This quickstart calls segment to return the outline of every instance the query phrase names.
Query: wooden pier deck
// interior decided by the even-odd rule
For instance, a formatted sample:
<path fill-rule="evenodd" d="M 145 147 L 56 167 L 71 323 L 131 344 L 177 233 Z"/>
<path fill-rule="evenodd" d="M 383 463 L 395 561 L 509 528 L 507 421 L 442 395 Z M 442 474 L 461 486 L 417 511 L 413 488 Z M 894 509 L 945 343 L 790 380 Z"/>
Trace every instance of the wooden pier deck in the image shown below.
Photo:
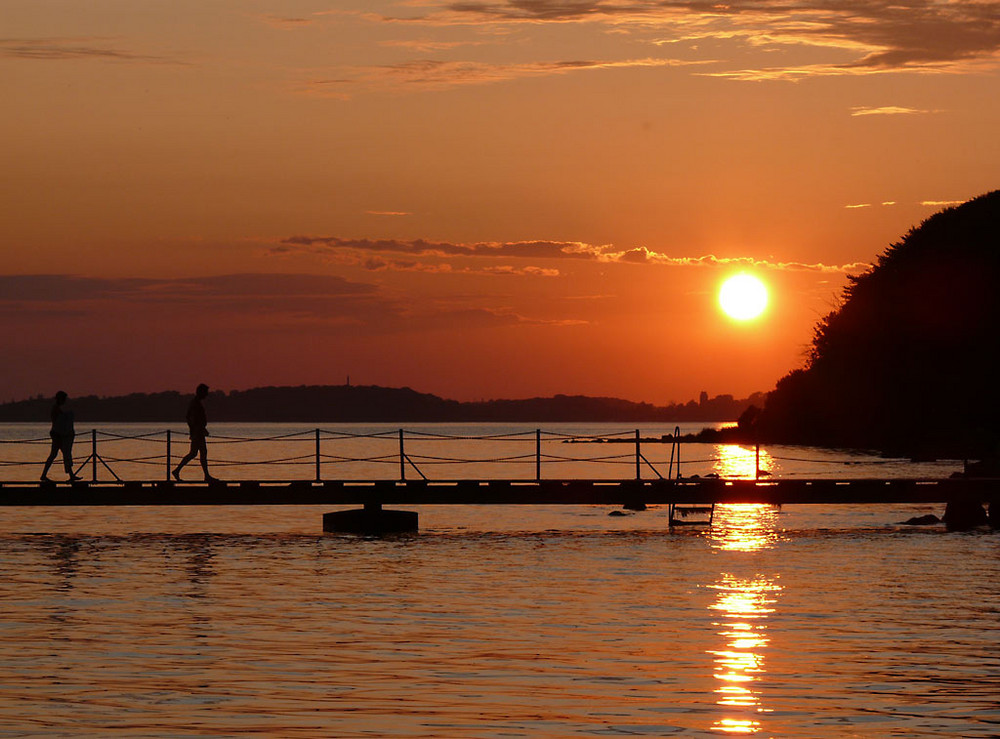
<path fill-rule="evenodd" d="M 756 503 L 782 505 L 797 504 L 929 504 L 965 500 L 983 503 L 1000 500 L 1000 479 L 982 478 L 912 479 L 724 479 L 702 478 L 609 481 L 598 480 L 327 481 L 282 481 L 181 482 L 151 481 L 51 483 L 0 482 L 0 506 L 178 506 L 201 505 L 421 505 L 430 504 L 519 505 L 623 505 Z"/>

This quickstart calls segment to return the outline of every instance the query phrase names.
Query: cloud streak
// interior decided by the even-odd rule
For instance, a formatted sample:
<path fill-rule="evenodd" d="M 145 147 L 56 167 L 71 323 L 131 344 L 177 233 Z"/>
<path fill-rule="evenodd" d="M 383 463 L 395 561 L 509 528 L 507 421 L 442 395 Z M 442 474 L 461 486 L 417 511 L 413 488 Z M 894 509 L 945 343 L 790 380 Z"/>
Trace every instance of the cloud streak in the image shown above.
<path fill-rule="evenodd" d="M 941 112 L 936 110 L 917 109 L 897 106 L 890 106 L 870 107 L 858 106 L 851 109 L 851 117 L 868 116 L 879 116 L 910 115 L 931 114 Z"/>
<path fill-rule="evenodd" d="M 429 39 L 405 39 L 403 40 L 392 40 L 381 42 L 380 45 L 389 48 L 400 48 L 409 50 L 418 53 L 426 54 L 440 52 L 462 47 L 475 46 L 480 46 L 488 43 L 484 41 L 445 41 Z"/>
<path fill-rule="evenodd" d="M 344 260 L 370 271 L 418 272 L 435 274 L 515 276 L 550 277 L 556 277 L 561 274 L 558 269 L 529 266 L 502 265 L 479 267 L 458 267 L 449 263 L 431 263 L 419 261 L 395 259 L 386 259 L 379 256 Z"/>
<path fill-rule="evenodd" d="M 86 37 L 79 38 L 0 39 L 0 56 L 17 59 L 51 61 L 88 59 L 115 62 L 162 64 L 180 64 L 177 61 L 158 56 L 134 53 L 103 44 L 107 39 Z"/>
<path fill-rule="evenodd" d="M 657 68 L 705 63 L 667 59 L 643 58 L 624 60 L 570 60 L 547 62 L 510 63 L 506 64 L 475 61 L 454 61 L 430 59 L 413 60 L 386 65 L 341 69 L 342 74 L 331 78 L 317 78 L 310 81 L 299 91 L 314 94 L 347 95 L 355 86 L 386 88 L 400 91 L 409 89 L 414 90 L 443 89 L 457 86 L 478 85 L 525 79 L 548 77 L 586 71 L 645 68 Z"/>
<path fill-rule="evenodd" d="M 596 23 L 623 33 L 660 31 L 669 35 L 657 41 L 662 45 L 736 40 L 757 48 L 810 47 L 852 57 L 848 61 L 724 71 L 711 74 L 744 80 L 793 79 L 811 76 L 863 74 L 891 71 L 963 71 L 980 66 L 995 68 L 1000 58 L 1000 0 L 979 0 L 975 2 L 948 2 L 944 0 L 803 0 L 793 3 L 782 0 L 752 0 L 736 3 L 713 3 L 702 0 L 511 0 L 495 2 L 454 2 L 407 17 L 379 17 L 382 22 L 443 26 Z"/>
<path fill-rule="evenodd" d="M 942 208 L 960 205 L 967 201 L 959 200 L 924 200 L 919 202 L 919 206 Z M 874 207 L 874 203 L 856 203 L 843 206 L 846 209 L 852 210 L 865 209 Z M 891 201 L 887 200 L 877 204 L 884 207 L 889 207 L 897 205 L 897 201 Z"/>
<path fill-rule="evenodd" d="M 741 266 L 766 269 L 850 273 L 865 270 L 870 265 L 861 262 L 838 265 L 798 262 L 777 262 L 746 257 L 718 257 L 712 254 L 693 257 L 676 257 L 641 246 L 622 250 L 610 245 L 593 245 L 580 242 L 537 241 L 458 243 L 423 240 L 392 240 L 347 239 L 331 236 L 294 236 L 285 239 L 272 250 L 275 255 L 300 251 L 339 258 L 374 269 L 416 270 L 443 273 L 515 274 L 541 276 L 555 276 L 555 271 L 542 267 L 510 267 L 502 270 L 458 268 L 448 264 L 427 265 L 414 261 L 367 257 L 363 255 L 405 255 L 413 257 L 506 260 L 579 260 L 613 264 L 627 264 L 693 267 Z"/>
<path fill-rule="evenodd" d="M 106 311 L 119 314 L 123 311 L 181 311 L 199 314 L 270 315 L 275 313 L 326 316 L 334 314 L 355 314 L 385 306 L 374 285 L 349 281 L 338 277 L 302 274 L 236 274 L 174 279 L 132 278 L 101 278 L 54 274 L 0 275 L 0 311 L 12 316 L 25 309 L 35 315 L 60 313 L 74 315 Z"/>
<path fill-rule="evenodd" d="M 534 317 L 510 306 L 482 305 L 478 296 L 399 299 L 385 296 L 375 284 L 356 282 L 330 275 L 259 273 L 168 279 L 138 278 L 101 278 L 59 274 L 0 275 L 0 314 L 7 327 L 22 328 L 34 320 L 53 323 L 78 321 L 108 329 L 123 322 L 148 331 L 171 325 L 173 331 L 202 330 L 210 323 L 213 330 L 247 332 L 326 330 L 356 335 L 359 330 L 376 334 L 463 328 L 468 329 L 524 324 L 566 326 L 587 323 L 575 317 Z M 495 274 L 530 274 L 533 269 L 497 265 L 482 270 Z"/>
<path fill-rule="evenodd" d="M 262 22 L 274 28 L 281 30 L 293 30 L 305 27 L 313 24 L 315 20 L 311 18 L 296 17 L 269 15 L 260 15 L 259 18 Z"/>
<path fill-rule="evenodd" d="M 354 335 L 359 331 L 372 334 L 396 333 L 412 327 L 417 303 L 383 294 L 377 286 L 328 275 L 272 274 L 235 274 L 173 279 L 127 278 L 110 279 L 59 274 L 0 275 L 0 316 L 8 329 L 23 330 L 27 325 L 46 332 L 57 326 L 66 331 L 118 331 L 124 323 L 144 332 L 214 332 L 218 337 L 280 335 L 284 333 L 315 330 Z M 420 309 L 433 318 L 442 312 L 426 305 Z M 38 329 L 40 320 L 46 328 Z"/>
<path fill-rule="evenodd" d="M 960 200 L 927 200 L 921 201 L 920 205 L 931 207 L 951 207 L 963 204 L 966 201 Z"/>

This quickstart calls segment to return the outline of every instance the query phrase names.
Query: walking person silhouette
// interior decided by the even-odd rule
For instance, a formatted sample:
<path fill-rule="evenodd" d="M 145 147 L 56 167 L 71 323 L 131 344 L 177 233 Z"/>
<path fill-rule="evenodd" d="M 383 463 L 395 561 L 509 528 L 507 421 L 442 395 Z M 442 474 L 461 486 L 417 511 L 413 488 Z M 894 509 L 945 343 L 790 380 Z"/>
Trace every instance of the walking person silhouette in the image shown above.
<path fill-rule="evenodd" d="M 205 480 L 210 482 L 218 480 L 209 473 L 207 458 L 207 417 L 202 402 L 208 395 L 209 387 L 204 384 L 199 384 L 194 397 L 190 401 L 186 416 L 190 438 L 190 449 L 187 455 L 183 457 L 172 473 L 175 480 L 181 481 L 180 474 L 182 468 L 196 456 L 200 456 L 200 463 L 204 473 Z"/>
<path fill-rule="evenodd" d="M 73 411 L 63 408 L 69 396 L 63 391 L 58 391 L 54 399 L 54 404 L 50 412 L 51 424 L 50 435 L 52 443 L 50 453 L 45 463 L 40 480 L 49 481 L 48 472 L 57 455 L 61 452 L 65 471 L 69 477 L 70 482 L 82 479 L 73 472 L 72 448 L 75 436 Z"/>

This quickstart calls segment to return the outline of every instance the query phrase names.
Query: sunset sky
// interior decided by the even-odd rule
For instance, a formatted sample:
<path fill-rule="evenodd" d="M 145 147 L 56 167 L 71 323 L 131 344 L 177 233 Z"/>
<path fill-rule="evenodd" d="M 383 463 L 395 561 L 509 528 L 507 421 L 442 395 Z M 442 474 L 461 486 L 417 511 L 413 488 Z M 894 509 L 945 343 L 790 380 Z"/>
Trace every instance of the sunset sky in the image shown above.
<path fill-rule="evenodd" d="M 223 391 L 272 384 L 366 384 L 404 386 L 462 400 L 580 393 L 662 403 L 718 394 L 764 391 L 802 362 L 816 320 L 834 307 L 845 279 L 941 207 L 1000 188 L 1000 1 L 820 0 L 707 3 L 689 1 L 341 2 L 202 0 L 4 0 L 0 5 L 0 203 L 0 401 L 64 389 L 72 395 L 191 389 L 201 381 Z M 740 323 L 723 315 L 715 298 L 723 279 L 742 271 L 767 283 L 771 301 L 762 317 Z"/>

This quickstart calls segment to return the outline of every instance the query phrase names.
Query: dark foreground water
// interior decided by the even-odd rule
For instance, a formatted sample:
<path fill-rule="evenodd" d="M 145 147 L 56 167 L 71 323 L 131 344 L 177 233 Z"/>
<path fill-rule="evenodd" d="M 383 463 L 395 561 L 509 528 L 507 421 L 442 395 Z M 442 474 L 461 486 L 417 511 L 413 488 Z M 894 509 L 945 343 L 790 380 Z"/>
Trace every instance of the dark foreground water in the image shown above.
<path fill-rule="evenodd" d="M 747 734 L 806 737 L 943 736 L 983 737 L 1000 735 L 1000 534 L 904 528 L 895 522 L 929 511 L 921 507 L 719 507 L 713 526 L 667 530 L 664 508 L 615 519 L 602 507 L 421 507 L 421 534 L 374 540 L 318 533 L 323 508 L 5 509 L 0 527 L 0 736 L 579 737 Z"/>
<path fill-rule="evenodd" d="M 943 512 L 932 507 L 719 507 L 712 526 L 668 529 L 665 508 L 614 518 L 607 507 L 419 507 L 421 533 L 397 538 L 369 539 L 321 533 L 322 508 L 0 508 L 0 736 L 559 737 L 759 735 L 809 737 L 1000 736 L 1000 532 L 953 533 L 898 525 L 912 516 Z M 538 451 L 532 428 L 433 426 L 407 433 L 406 453 L 433 477 L 534 477 Z M 209 448 L 216 474 L 228 479 L 310 477 L 315 470 L 315 435 L 293 427 L 214 426 Z M 917 464 L 855 454 L 789 447 L 761 449 L 760 466 L 777 476 L 947 477 L 960 463 Z M 323 477 L 392 479 L 399 471 L 399 438 L 392 428 L 342 426 L 324 433 L 320 450 Z M 107 427 L 96 440 L 101 458 L 126 479 L 161 478 L 185 447 L 179 430 L 170 460 L 156 426 Z M 571 444 L 554 434 L 541 446 L 543 477 L 627 477 L 635 474 L 634 450 L 627 444 Z M 0 479 L 36 479 L 48 449 L 46 426 L 0 425 Z M 684 450 L 684 473 L 753 476 L 757 450 L 730 445 L 694 445 Z M 670 445 L 647 445 L 642 455 L 662 472 L 668 471 Z M 607 427 L 578 425 L 555 430 L 573 435 L 622 431 Z M 87 432 L 78 437 L 78 462 L 92 450 Z M 642 428 L 644 438 L 671 431 L 671 426 Z M 260 461 L 286 459 L 278 471 Z"/>

